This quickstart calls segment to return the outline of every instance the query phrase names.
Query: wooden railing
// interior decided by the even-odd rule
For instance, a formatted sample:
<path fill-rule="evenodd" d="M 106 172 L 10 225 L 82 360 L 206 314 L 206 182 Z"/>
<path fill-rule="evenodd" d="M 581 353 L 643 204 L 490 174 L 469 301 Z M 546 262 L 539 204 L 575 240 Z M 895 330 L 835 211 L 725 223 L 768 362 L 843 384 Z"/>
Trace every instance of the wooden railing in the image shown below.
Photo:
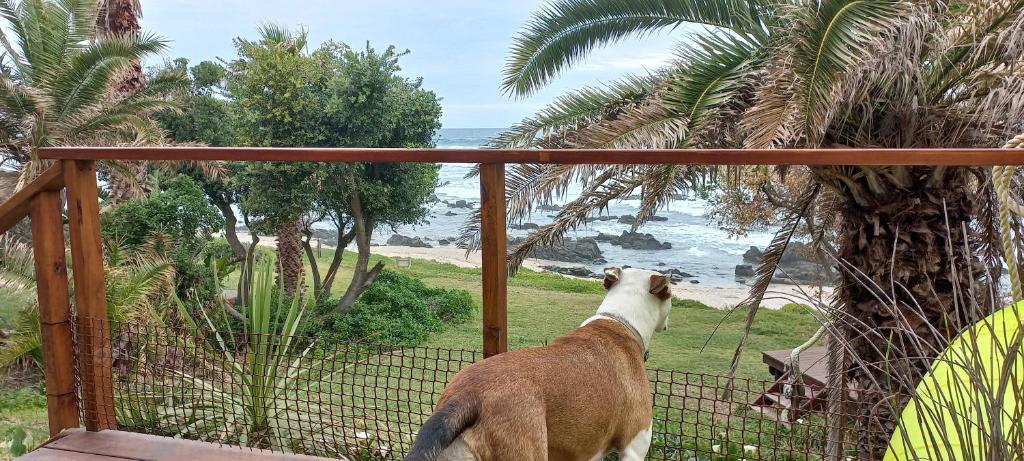
<path fill-rule="evenodd" d="M 28 215 L 31 219 L 44 354 L 50 434 L 79 426 L 79 404 L 87 431 L 116 428 L 111 381 L 113 376 L 106 309 L 96 169 L 97 160 L 198 161 L 379 162 L 480 163 L 483 302 L 483 348 L 485 357 L 507 351 L 507 296 L 505 190 L 505 163 L 610 164 L 798 165 L 902 165 L 969 166 L 1024 165 L 1024 157 L 1018 149 L 940 149 L 688 150 L 490 150 L 468 149 L 383 149 L 132 147 L 121 148 L 69 147 L 39 149 L 40 158 L 55 161 L 51 167 L 0 206 L 0 232 L 5 232 Z M 63 217 L 65 199 L 69 226 L 77 324 L 72 325 L 65 252 Z M 82 399 L 76 398 L 76 363 Z M 78 332 L 77 351 L 72 340 L 72 331 Z"/>

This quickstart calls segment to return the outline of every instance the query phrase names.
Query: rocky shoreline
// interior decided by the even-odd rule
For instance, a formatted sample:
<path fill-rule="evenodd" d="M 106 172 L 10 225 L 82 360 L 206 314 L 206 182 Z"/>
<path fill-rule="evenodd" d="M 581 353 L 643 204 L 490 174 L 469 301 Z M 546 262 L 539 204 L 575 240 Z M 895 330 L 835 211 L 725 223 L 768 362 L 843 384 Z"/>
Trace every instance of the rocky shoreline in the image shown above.
<path fill-rule="evenodd" d="M 672 243 L 660 241 L 652 234 L 627 230 L 618 235 L 601 233 L 594 237 L 566 238 L 557 245 L 535 247 L 529 254 L 529 258 L 551 262 L 540 266 L 540 269 L 565 275 L 584 278 L 602 278 L 602 275 L 587 267 L 608 263 L 598 243 L 610 244 L 624 249 L 640 251 L 655 251 L 671 249 Z M 808 245 L 793 241 L 783 256 L 778 269 L 771 280 L 774 284 L 830 286 L 836 274 L 832 267 L 814 260 L 813 253 Z M 422 236 L 408 236 L 395 233 L 385 241 L 388 246 L 429 249 L 440 247 L 457 247 L 456 237 L 434 239 Z M 734 278 L 737 283 L 746 284 L 756 278 L 756 269 L 761 262 L 762 250 L 752 245 L 742 256 L 742 263 L 734 266 Z M 694 274 L 660 263 L 650 269 L 661 271 L 671 277 L 674 283 L 700 284 L 700 274 Z M 313 236 L 327 246 L 336 243 L 336 233 L 330 230 L 314 229 Z M 614 221 L 631 225 L 636 219 L 634 215 L 610 216 L 591 217 L 590 221 Z M 473 209 L 477 204 L 463 200 L 444 202 L 450 208 Z M 533 231 L 539 229 L 539 224 L 527 222 L 509 226 L 512 230 Z M 524 237 L 511 237 L 508 242 L 509 248 L 514 248 L 524 242 Z M 544 211 L 559 211 L 559 206 L 546 205 L 541 207 Z M 238 226 L 240 233 L 248 230 L 243 226 Z M 651 219 L 655 221 L 666 219 L 655 216 Z"/>

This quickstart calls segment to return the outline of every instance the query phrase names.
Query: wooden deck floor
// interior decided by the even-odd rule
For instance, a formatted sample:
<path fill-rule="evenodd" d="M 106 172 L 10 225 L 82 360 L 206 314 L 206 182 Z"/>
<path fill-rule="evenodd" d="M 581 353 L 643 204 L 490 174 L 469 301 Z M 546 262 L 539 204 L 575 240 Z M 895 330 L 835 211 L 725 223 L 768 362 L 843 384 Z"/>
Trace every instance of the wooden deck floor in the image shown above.
<path fill-rule="evenodd" d="M 237 461 L 321 461 L 324 459 L 309 456 L 280 454 L 163 437 L 115 431 L 87 432 L 83 430 L 70 430 L 17 460 L 20 461 L 218 461 L 228 460 Z"/>

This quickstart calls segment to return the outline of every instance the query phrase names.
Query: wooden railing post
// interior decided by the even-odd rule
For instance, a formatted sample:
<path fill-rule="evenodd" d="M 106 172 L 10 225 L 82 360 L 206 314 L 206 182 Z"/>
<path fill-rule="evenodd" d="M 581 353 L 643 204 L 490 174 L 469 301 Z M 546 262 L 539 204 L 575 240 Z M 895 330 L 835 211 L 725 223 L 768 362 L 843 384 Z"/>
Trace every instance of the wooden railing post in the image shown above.
<path fill-rule="evenodd" d="M 480 165 L 481 207 L 481 239 L 483 291 L 483 349 L 485 358 L 507 351 L 507 278 L 508 272 L 506 260 L 507 252 L 506 208 L 505 197 L 505 165 L 500 163 L 486 163 Z"/>
<path fill-rule="evenodd" d="M 68 197 L 69 221 L 76 314 L 76 330 L 78 338 L 78 355 L 82 394 L 82 404 L 86 429 L 92 431 L 116 428 L 116 417 L 114 411 L 112 361 L 110 330 L 107 313 L 103 255 L 100 231 L 99 202 L 95 162 L 87 160 L 64 160 L 63 167 Z"/>
<path fill-rule="evenodd" d="M 45 368 L 44 373 L 50 436 L 55 436 L 65 429 L 79 427 L 79 410 L 75 387 L 74 351 L 71 324 L 71 311 L 69 297 L 61 196 L 59 191 L 42 191 L 31 200 L 29 213 L 31 218 L 35 271 Z"/>

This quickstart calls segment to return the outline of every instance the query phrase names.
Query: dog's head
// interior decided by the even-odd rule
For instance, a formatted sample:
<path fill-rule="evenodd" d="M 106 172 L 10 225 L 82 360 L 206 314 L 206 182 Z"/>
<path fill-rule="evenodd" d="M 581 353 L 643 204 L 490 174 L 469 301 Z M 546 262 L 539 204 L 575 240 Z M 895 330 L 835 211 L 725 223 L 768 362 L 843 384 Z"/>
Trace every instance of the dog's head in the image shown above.
<path fill-rule="evenodd" d="M 656 314 L 657 319 L 655 331 L 665 331 L 668 327 L 672 296 L 670 281 L 666 276 L 658 272 L 643 269 L 611 267 L 604 270 L 604 285 L 608 292 L 608 297 L 619 296 L 638 298 L 643 301 L 635 307 Z"/>

